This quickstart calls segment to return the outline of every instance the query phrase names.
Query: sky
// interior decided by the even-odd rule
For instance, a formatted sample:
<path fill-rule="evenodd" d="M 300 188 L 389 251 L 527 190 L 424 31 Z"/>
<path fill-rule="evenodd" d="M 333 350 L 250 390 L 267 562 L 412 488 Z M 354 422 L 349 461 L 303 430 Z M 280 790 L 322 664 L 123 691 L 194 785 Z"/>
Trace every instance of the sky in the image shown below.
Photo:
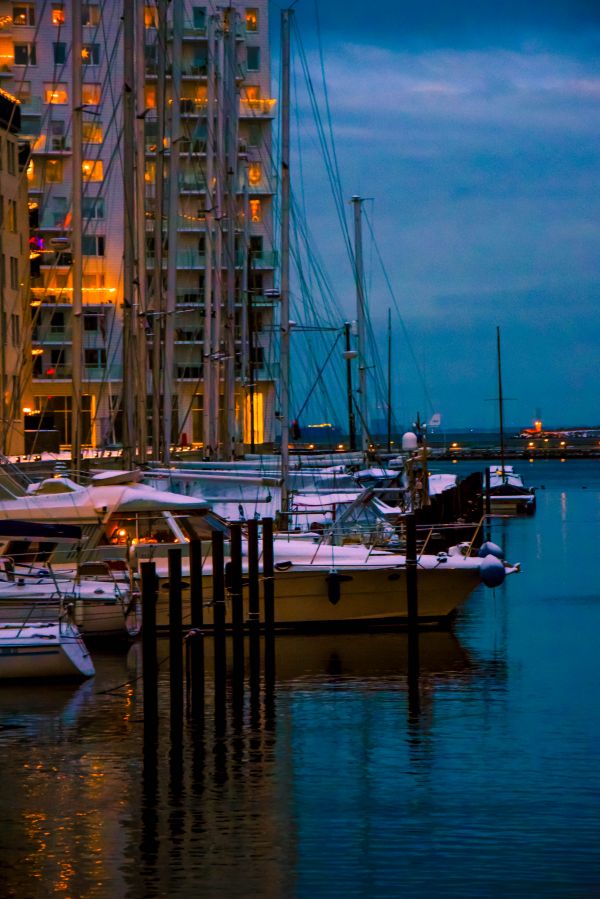
<path fill-rule="evenodd" d="M 418 3 L 383 0 L 372 6 L 355 0 L 297 0 L 293 41 L 292 185 L 344 318 L 355 318 L 353 276 L 331 194 L 300 64 L 300 41 L 323 109 L 320 42 L 343 197 L 365 196 L 364 249 L 369 310 L 375 337 L 375 355 L 386 370 L 386 311 L 392 307 L 394 419 L 401 425 L 440 412 L 444 427 L 494 426 L 497 421 L 496 326 L 501 327 L 505 415 L 508 426 L 526 426 L 540 415 L 546 425 L 600 425 L 600 3 L 551 0 L 492 3 L 487 0 L 428 0 Z M 327 370 L 339 418 L 344 416 L 339 393 L 344 364 L 335 355 Z M 292 405 L 301 408 L 319 354 L 314 351 L 311 366 L 302 366 L 307 381 L 297 386 Z M 304 417 L 327 415 L 325 397 L 316 391 Z M 372 416 L 383 417 L 383 398 L 369 385 Z M 271 22 L 276 46 L 280 3 L 272 3 Z M 393 291 L 391 295 L 377 260 L 380 253 Z M 296 298 L 296 316 L 301 320 L 305 310 Z M 274 80 L 276 85 L 278 50 L 274 48 Z"/>

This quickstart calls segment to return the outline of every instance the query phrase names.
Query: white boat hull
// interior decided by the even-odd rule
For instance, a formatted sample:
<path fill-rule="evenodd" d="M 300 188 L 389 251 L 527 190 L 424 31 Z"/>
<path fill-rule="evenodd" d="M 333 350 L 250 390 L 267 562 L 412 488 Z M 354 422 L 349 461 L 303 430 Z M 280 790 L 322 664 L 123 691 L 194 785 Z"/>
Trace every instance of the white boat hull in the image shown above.
<path fill-rule="evenodd" d="M 77 678 L 82 679 L 93 676 L 95 672 L 91 658 L 76 627 L 65 622 L 59 623 L 54 622 L 32 622 L 26 625 L 16 625 L 12 623 L 0 623 L 0 680 Z"/>

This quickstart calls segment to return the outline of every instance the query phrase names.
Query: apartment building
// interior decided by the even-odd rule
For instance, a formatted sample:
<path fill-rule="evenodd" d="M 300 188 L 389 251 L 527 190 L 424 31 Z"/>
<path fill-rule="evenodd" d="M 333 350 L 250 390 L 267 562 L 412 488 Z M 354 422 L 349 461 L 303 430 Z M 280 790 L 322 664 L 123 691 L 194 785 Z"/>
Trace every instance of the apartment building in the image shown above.
<path fill-rule="evenodd" d="M 214 205 L 206 170 L 219 171 L 218 146 L 208 147 L 208 72 L 220 71 L 218 58 L 210 67 L 216 37 L 233 23 L 236 34 L 236 91 L 237 119 L 235 304 L 236 308 L 236 424 L 238 445 L 250 444 L 248 402 L 252 397 L 255 445 L 274 441 L 276 358 L 273 342 L 275 306 L 271 129 L 275 103 L 270 97 L 268 6 L 266 0 L 253 0 L 252 7 L 241 3 L 184 3 L 181 60 L 180 135 L 169 133 L 172 106 L 172 2 L 164 42 L 160 40 L 156 4 L 145 2 L 144 33 L 136 36 L 136 54 L 144 54 L 143 108 L 135 111 L 144 120 L 146 245 L 141 295 L 152 313 L 142 318 L 149 358 L 167 283 L 166 206 L 163 217 L 163 274 L 157 282 L 154 272 L 156 255 L 157 153 L 164 159 L 164 197 L 168 194 L 170 153 L 179 148 L 179 192 L 177 214 L 176 295 L 173 335 L 173 443 L 201 446 L 205 440 L 204 385 L 206 354 L 206 267 L 217 267 L 220 274 L 209 281 L 225 284 L 224 257 L 207 256 L 207 208 Z M 72 279 L 71 222 L 73 192 L 72 143 L 72 3 L 40 0 L 23 3 L 0 1 L 0 85 L 20 98 L 22 136 L 31 143 L 31 155 L 26 173 L 32 224 L 30 297 L 31 367 L 31 406 L 58 430 L 61 444 L 70 444 L 72 399 Z M 123 390 L 131 390 L 132 380 L 123 368 L 124 234 L 124 178 L 134 177 L 123 166 L 123 0 L 82 3 L 83 215 L 83 385 L 79 401 L 84 445 L 102 447 L 122 442 Z M 251 302 L 251 372 L 242 363 L 242 320 Z M 165 73 L 165 132 L 161 137 L 157 102 L 161 65 Z M 147 375 L 148 432 L 151 436 L 152 379 Z M 213 219 L 213 227 L 228 230 L 228 222 Z M 222 350 L 212 345 L 213 357 Z"/>
<path fill-rule="evenodd" d="M 0 422 L 0 451 L 5 454 L 20 454 L 24 452 L 24 417 L 29 409 L 28 381 L 31 369 L 27 351 L 23 359 L 23 344 L 26 340 L 25 316 L 28 312 L 27 295 L 29 259 L 29 230 L 26 179 L 23 175 L 29 153 L 20 141 L 21 110 L 17 98 L 0 89 L 0 395 L 1 399 Z"/>

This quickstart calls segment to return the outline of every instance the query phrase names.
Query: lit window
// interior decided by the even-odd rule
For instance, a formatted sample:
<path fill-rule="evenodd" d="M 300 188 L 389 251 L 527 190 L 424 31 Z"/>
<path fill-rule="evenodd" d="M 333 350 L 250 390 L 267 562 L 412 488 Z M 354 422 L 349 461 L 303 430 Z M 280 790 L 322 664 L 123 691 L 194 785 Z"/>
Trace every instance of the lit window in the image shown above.
<path fill-rule="evenodd" d="M 145 85 L 145 109 L 155 109 L 157 104 L 156 93 L 156 86 L 152 85 Z"/>
<path fill-rule="evenodd" d="M 27 104 L 31 102 L 31 81 L 21 81 L 18 86 L 18 98 L 22 103 Z"/>
<path fill-rule="evenodd" d="M 37 66 L 36 49 L 36 43 L 14 43 L 14 66 Z"/>
<path fill-rule="evenodd" d="M 98 144 L 102 143 L 103 138 L 102 125 L 99 123 L 86 121 L 82 123 L 82 132 L 83 142 L 86 143 Z"/>
<path fill-rule="evenodd" d="M 101 89 L 100 84 L 83 84 L 82 89 L 82 99 L 83 105 L 90 106 L 100 105 Z"/>
<path fill-rule="evenodd" d="M 46 103 L 54 105 L 64 105 L 68 103 L 68 87 L 66 83 L 58 83 L 54 84 L 48 84 L 44 85 L 44 99 Z"/>
<path fill-rule="evenodd" d="M 262 221 L 262 208 L 260 199 L 252 199 L 249 201 L 250 219 L 252 223 L 257 223 Z"/>
<path fill-rule="evenodd" d="M 35 174 L 34 162 L 33 159 L 30 159 L 27 166 L 26 173 L 28 181 L 31 182 L 34 180 Z"/>
<path fill-rule="evenodd" d="M 247 54 L 247 67 L 248 71 L 258 71 L 260 68 L 260 47 L 250 47 L 250 46 L 246 48 Z"/>
<path fill-rule="evenodd" d="M 93 27 L 99 25 L 100 21 L 100 9 L 98 4 L 94 3 L 86 3 L 82 5 L 82 25 L 85 27 Z"/>
<path fill-rule="evenodd" d="M 246 8 L 245 12 L 245 16 L 246 30 L 249 32 L 258 32 L 258 8 Z"/>
<path fill-rule="evenodd" d="M 144 22 L 146 28 L 157 28 L 157 10 L 155 7 L 145 6 L 144 9 Z"/>
<path fill-rule="evenodd" d="M 35 10 L 32 4 L 24 4 L 22 5 L 15 5 L 13 8 L 13 25 L 18 26 L 35 26 Z"/>
<path fill-rule="evenodd" d="M 96 66 L 100 64 L 100 46 L 96 42 L 91 44 L 84 44 L 81 51 L 82 63 L 84 65 L 92 65 Z"/>
<path fill-rule="evenodd" d="M 258 101 L 260 98 L 260 87 L 257 85 L 245 85 L 244 88 L 245 99 L 250 103 L 254 101 Z"/>
<path fill-rule="evenodd" d="M 62 26 L 65 22 L 64 3 L 52 3 L 51 12 L 51 18 L 52 24 L 56 26 Z"/>
<path fill-rule="evenodd" d="M 149 161 L 146 163 L 144 179 L 146 183 L 154 183 L 156 178 L 156 165 L 154 161 Z"/>
<path fill-rule="evenodd" d="M 260 183 L 262 176 L 262 168 L 260 163 L 256 162 L 252 162 L 249 166 L 248 171 L 248 178 L 250 185 L 254 186 Z"/>
<path fill-rule="evenodd" d="M 82 164 L 82 172 L 85 180 L 92 182 L 103 181 L 103 162 L 100 160 L 84 160 Z"/>

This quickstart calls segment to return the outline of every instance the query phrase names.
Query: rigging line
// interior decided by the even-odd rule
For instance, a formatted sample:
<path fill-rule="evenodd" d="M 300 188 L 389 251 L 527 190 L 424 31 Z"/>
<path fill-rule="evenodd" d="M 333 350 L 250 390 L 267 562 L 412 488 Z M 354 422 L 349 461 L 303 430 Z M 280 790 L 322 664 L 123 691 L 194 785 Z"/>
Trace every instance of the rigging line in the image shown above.
<path fill-rule="evenodd" d="M 378 261 L 382 271 L 387 288 L 393 303 L 401 325 L 402 330 L 408 346 L 411 357 L 420 380 L 427 401 L 430 407 L 430 411 L 434 412 L 434 406 L 431 400 L 424 375 L 415 353 L 408 331 L 400 310 L 399 304 L 381 254 L 376 238 L 373 233 L 373 243 Z M 369 217 L 365 213 L 365 218 L 367 225 L 372 234 L 372 227 Z"/>
<path fill-rule="evenodd" d="M 305 401 L 297 414 L 298 419 L 305 409 L 310 399 L 321 379 L 322 375 L 332 356 L 341 336 L 341 332 L 338 332 L 329 353 L 320 369 L 318 370 L 315 381 L 305 400 Z"/>

